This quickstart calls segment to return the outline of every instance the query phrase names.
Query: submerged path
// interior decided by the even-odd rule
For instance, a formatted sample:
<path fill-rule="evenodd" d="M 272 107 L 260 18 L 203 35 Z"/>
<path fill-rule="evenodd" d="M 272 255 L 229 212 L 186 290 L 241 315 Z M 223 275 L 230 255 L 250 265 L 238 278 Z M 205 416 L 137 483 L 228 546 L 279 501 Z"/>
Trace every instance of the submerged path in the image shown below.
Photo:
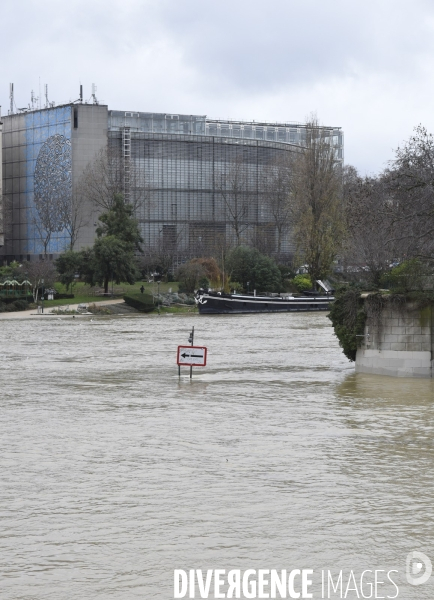
<path fill-rule="evenodd" d="M 63 305 L 61 306 L 57 306 L 46 308 L 43 314 L 38 314 L 36 308 L 30 309 L 31 310 L 8 312 L 4 312 L 0 313 L 0 320 L 5 319 L 21 319 L 33 317 L 33 318 L 37 317 L 44 318 L 48 316 L 52 316 L 53 310 L 57 310 L 59 308 L 66 308 L 67 305 Z M 106 300 L 100 301 L 94 302 L 102 307 L 103 306 L 124 303 L 124 299 L 114 299 L 112 300 Z M 79 304 L 87 304 L 85 305 L 94 304 L 93 302 L 88 302 L 84 303 L 69 304 L 69 310 L 77 310 Z"/>

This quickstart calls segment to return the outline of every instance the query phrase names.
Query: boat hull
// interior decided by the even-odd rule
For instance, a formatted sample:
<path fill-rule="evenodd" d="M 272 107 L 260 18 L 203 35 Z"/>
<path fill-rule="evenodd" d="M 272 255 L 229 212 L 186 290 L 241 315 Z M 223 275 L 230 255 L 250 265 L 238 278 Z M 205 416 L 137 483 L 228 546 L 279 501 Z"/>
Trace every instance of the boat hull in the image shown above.
<path fill-rule="evenodd" d="M 204 294 L 199 296 L 196 300 L 200 314 L 237 314 L 260 313 L 289 312 L 308 312 L 325 311 L 329 310 L 330 304 L 335 298 L 329 297 L 309 297 L 291 298 L 259 297 L 228 295 L 212 295 Z"/>

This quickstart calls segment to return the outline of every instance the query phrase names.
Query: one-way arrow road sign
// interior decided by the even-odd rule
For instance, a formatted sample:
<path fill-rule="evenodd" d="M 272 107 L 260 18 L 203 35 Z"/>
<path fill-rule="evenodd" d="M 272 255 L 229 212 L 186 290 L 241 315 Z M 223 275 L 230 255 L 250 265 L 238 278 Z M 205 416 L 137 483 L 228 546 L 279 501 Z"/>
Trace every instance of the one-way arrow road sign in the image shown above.
<path fill-rule="evenodd" d="M 177 361 L 177 365 L 196 366 L 206 366 L 207 351 L 207 347 L 187 346 L 178 346 Z"/>

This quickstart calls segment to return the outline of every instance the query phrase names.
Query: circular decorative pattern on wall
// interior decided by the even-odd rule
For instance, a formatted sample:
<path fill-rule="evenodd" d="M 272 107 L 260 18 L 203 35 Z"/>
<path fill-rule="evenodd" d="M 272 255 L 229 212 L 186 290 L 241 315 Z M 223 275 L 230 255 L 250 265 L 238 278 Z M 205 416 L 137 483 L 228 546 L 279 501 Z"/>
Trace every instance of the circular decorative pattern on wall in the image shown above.
<path fill-rule="evenodd" d="M 62 230 L 69 211 L 72 191 L 72 162 L 71 141 L 61 134 L 55 134 L 47 139 L 41 147 L 36 162 L 34 177 L 34 200 L 41 222 L 45 229 L 49 228 L 53 232 Z"/>

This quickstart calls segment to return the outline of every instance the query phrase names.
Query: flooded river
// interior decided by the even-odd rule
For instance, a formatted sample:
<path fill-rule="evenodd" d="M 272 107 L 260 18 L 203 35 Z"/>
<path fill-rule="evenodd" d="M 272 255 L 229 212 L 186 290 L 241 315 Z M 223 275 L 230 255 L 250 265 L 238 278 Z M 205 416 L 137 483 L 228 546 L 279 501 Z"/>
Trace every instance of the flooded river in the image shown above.
<path fill-rule="evenodd" d="M 0 365 L 0 600 L 173 599 L 174 569 L 277 569 L 312 569 L 312 598 L 321 598 L 321 572 L 331 572 L 335 582 L 341 569 L 344 592 L 352 570 L 357 588 L 347 589 L 346 598 L 361 598 L 360 579 L 363 570 L 379 570 L 385 582 L 390 571 L 403 600 L 434 599 L 434 575 L 425 585 L 413 586 L 406 581 L 406 556 L 414 549 L 434 558 L 434 382 L 354 374 L 354 366 L 345 359 L 324 313 L 201 317 L 177 315 L 88 318 L 39 317 L 0 322 L 2 353 Z M 186 344 L 191 325 L 195 325 L 195 344 L 208 346 L 208 367 L 194 369 L 191 382 L 185 367 L 179 380 L 175 362 L 177 344 Z M 385 583 L 369 596 L 365 586 L 365 597 L 394 597 L 397 588 Z"/>

